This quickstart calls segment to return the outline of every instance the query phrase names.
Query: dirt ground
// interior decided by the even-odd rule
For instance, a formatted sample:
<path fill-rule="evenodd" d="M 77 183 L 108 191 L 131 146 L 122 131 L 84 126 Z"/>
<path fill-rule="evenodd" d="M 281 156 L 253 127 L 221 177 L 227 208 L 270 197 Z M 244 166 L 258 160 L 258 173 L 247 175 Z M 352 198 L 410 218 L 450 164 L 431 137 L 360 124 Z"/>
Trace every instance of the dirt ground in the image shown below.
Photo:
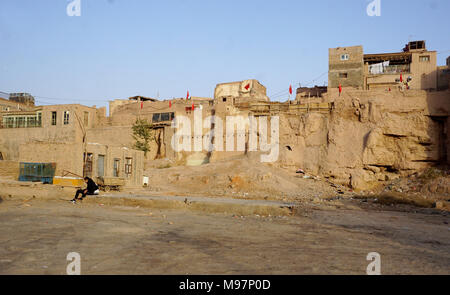
<path fill-rule="evenodd" d="M 214 196 L 223 197 L 272 200 L 299 201 L 316 197 L 330 197 L 335 195 L 338 188 L 332 186 L 324 180 L 312 175 L 298 174 L 293 170 L 283 169 L 269 163 L 265 163 L 245 157 L 239 157 L 235 159 L 211 163 L 199 166 L 179 166 L 164 159 L 157 161 L 152 161 L 152 167 L 147 167 L 145 173 L 149 178 L 150 184 L 147 191 L 172 195 Z"/>
<path fill-rule="evenodd" d="M 67 265 L 66 257 L 69 252 L 81 253 L 81 274 L 365 274 L 368 263 L 365 258 L 369 252 L 378 252 L 381 256 L 381 274 L 450 274 L 450 219 L 448 213 L 430 209 L 407 210 L 403 212 L 360 202 L 361 210 L 321 210 L 305 209 L 296 216 L 272 217 L 250 216 L 244 217 L 221 213 L 214 214 L 177 210 L 155 210 L 131 207 L 110 207 L 99 204 L 72 204 L 64 201 L 32 200 L 27 202 L 16 200 L 2 200 L 0 207 L 0 274 L 65 274 Z"/>
<path fill-rule="evenodd" d="M 278 167 L 269 163 L 262 163 L 246 156 L 231 160 L 218 162 L 193 167 L 179 166 L 165 159 L 152 161 L 152 165 L 146 167 L 145 175 L 149 176 L 150 183 L 148 188 L 133 191 L 136 193 L 173 195 L 182 196 L 227 197 L 233 198 L 271 200 L 300 203 L 310 202 L 316 199 L 330 199 L 339 196 L 347 199 L 364 196 L 381 199 L 379 196 L 394 198 L 401 203 L 410 202 L 422 207 L 436 207 L 437 201 L 446 203 L 441 209 L 450 210 L 450 172 L 449 167 L 433 168 L 415 174 L 410 177 L 397 177 L 387 181 L 379 181 L 376 186 L 371 185 L 371 189 L 363 191 L 356 191 L 348 186 L 335 183 L 330 179 L 307 173 L 296 173 L 296 169 Z"/>

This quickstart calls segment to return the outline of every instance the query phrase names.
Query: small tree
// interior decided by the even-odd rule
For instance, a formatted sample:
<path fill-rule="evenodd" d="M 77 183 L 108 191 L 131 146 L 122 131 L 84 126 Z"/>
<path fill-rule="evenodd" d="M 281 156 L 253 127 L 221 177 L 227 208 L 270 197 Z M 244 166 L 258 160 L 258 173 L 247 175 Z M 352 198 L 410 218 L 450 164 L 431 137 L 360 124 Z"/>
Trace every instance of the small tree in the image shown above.
<path fill-rule="evenodd" d="M 152 124 L 146 121 L 148 120 L 144 119 L 140 119 L 138 118 L 132 127 L 133 134 L 132 136 L 136 142 L 134 143 L 135 148 L 144 152 L 145 157 L 150 150 L 150 142 L 155 140 L 155 137 L 152 128 Z"/>

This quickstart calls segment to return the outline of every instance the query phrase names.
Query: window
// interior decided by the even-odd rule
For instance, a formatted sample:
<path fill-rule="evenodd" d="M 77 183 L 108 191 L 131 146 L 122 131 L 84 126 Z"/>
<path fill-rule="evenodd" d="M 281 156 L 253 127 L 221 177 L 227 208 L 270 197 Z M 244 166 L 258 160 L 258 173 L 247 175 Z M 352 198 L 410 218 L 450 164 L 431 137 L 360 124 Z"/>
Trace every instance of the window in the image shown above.
<path fill-rule="evenodd" d="M 227 100 L 227 98 L 225 96 L 223 99 L 223 102 L 226 102 Z"/>
<path fill-rule="evenodd" d="M 36 126 L 37 117 L 26 117 L 26 126 Z"/>
<path fill-rule="evenodd" d="M 69 111 L 64 111 L 64 125 L 68 125 L 69 123 Z"/>
<path fill-rule="evenodd" d="M 26 118 L 24 117 L 17 117 L 17 128 L 21 128 L 25 127 Z"/>
<path fill-rule="evenodd" d="M 128 178 L 132 173 L 132 158 L 126 158 L 125 169 L 125 173 L 127 176 Z"/>
<path fill-rule="evenodd" d="M 36 113 L 36 114 L 13 116 L 7 115 L 3 117 L 2 124 L 2 128 L 28 128 L 41 127 L 41 117 L 40 113 Z"/>
<path fill-rule="evenodd" d="M 15 118 L 13 117 L 5 117 L 4 116 L 3 121 L 4 119 L 3 124 L 5 128 L 15 128 Z"/>
<path fill-rule="evenodd" d="M 103 155 L 98 155 L 97 162 L 97 174 L 99 177 L 103 177 L 105 174 L 104 175 L 105 167 L 105 156 Z"/>
<path fill-rule="evenodd" d="M 152 121 L 153 123 L 162 122 L 170 121 L 174 119 L 174 113 L 154 113 L 152 117 Z"/>
<path fill-rule="evenodd" d="M 41 127 L 42 125 L 42 114 L 43 113 L 39 112 L 37 114 L 37 126 Z"/>
<path fill-rule="evenodd" d="M 53 112 L 52 113 L 52 125 L 56 125 L 57 123 L 57 112 L 55 111 Z"/>
<path fill-rule="evenodd" d="M 430 60 L 430 56 L 428 55 L 426 56 L 420 56 L 419 59 L 420 62 L 429 62 Z"/>
<path fill-rule="evenodd" d="M 119 177 L 119 171 L 120 163 L 120 159 L 114 159 L 114 165 L 113 176 L 115 177 Z"/>
<path fill-rule="evenodd" d="M 342 61 L 346 61 L 349 60 L 349 54 L 342 54 L 340 57 L 340 58 Z"/>
<path fill-rule="evenodd" d="M 161 116 L 161 121 L 169 121 L 170 119 L 170 114 L 168 113 L 162 113 Z"/>
<path fill-rule="evenodd" d="M 346 73 L 339 73 L 339 78 L 347 78 L 348 76 L 348 74 Z"/>

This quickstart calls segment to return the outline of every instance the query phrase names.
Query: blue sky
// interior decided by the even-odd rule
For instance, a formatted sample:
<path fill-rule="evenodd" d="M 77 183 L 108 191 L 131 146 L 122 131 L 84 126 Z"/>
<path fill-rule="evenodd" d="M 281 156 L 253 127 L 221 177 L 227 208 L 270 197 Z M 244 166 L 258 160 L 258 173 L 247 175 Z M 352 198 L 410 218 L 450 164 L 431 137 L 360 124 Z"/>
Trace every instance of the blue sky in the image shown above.
<path fill-rule="evenodd" d="M 328 59 L 328 47 L 363 45 L 365 53 L 389 52 L 400 51 L 409 40 L 426 40 L 428 50 L 438 50 L 438 65 L 445 64 L 445 58 L 450 55 L 450 0 L 381 0 L 381 17 L 370 17 L 365 13 L 370 0 L 260 1 L 171 0 L 163 1 L 139 0 L 81 0 L 81 16 L 70 17 L 65 13 L 69 0 L 0 0 L 0 92 L 28 92 L 35 95 L 40 104 L 79 103 L 90 105 L 106 105 L 108 100 L 136 95 L 165 98 L 184 97 L 188 89 L 192 96 L 213 97 L 215 84 L 254 78 L 267 87 L 268 96 L 286 90 L 290 86 L 322 84 L 327 81 Z M 274 96 L 272 100 L 284 100 L 288 98 Z"/>

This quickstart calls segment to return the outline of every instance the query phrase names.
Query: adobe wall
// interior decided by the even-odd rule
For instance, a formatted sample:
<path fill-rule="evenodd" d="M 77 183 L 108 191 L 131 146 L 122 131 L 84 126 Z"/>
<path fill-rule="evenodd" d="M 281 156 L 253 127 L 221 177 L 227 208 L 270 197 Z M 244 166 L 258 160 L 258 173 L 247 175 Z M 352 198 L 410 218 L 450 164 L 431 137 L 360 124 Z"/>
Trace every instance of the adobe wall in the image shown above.
<path fill-rule="evenodd" d="M 46 106 L 42 107 L 42 127 L 32 128 L 10 128 L 0 129 L 0 151 L 7 160 L 19 160 L 19 149 L 22 144 L 26 150 L 27 144 L 36 143 L 81 143 L 83 140 L 84 132 L 93 126 L 97 125 L 99 113 L 96 109 L 79 105 L 57 105 L 53 106 Z M 65 125 L 63 121 L 64 117 L 64 111 L 70 111 L 69 124 Z M 57 118 L 56 125 L 52 125 L 52 111 L 57 112 Z M 84 121 L 86 117 L 87 122 Z"/>
<path fill-rule="evenodd" d="M 83 175 L 83 145 L 80 143 L 65 143 L 59 142 L 59 143 L 34 142 L 30 143 L 22 144 L 19 147 L 19 162 L 57 163 L 55 175 L 62 176 L 64 171 L 68 171 L 81 176 Z"/>
<path fill-rule="evenodd" d="M 412 52 L 411 68 L 410 70 L 412 74 L 413 79 L 411 82 L 411 89 L 421 89 L 425 90 L 432 89 L 436 90 L 438 85 L 437 84 L 437 55 L 436 51 L 426 51 L 422 52 Z M 420 56 L 429 56 L 429 61 L 420 61 Z"/>
<path fill-rule="evenodd" d="M 19 160 L 19 147 L 23 145 L 25 150 L 29 146 L 30 153 L 34 153 L 30 145 L 35 142 L 58 143 L 74 142 L 74 139 L 80 136 L 75 128 L 58 127 L 54 126 L 54 128 L 22 128 L 0 129 L 0 150 L 7 161 L 8 160 Z"/>
<path fill-rule="evenodd" d="M 141 186 L 143 180 L 144 158 L 144 154 L 143 152 L 124 147 L 114 146 L 107 146 L 102 144 L 92 143 L 88 143 L 87 148 L 87 152 L 93 154 L 93 168 L 92 175 L 94 179 L 98 176 L 98 155 L 105 155 L 104 170 L 104 176 L 113 177 L 114 175 L 113 168 L 114 170 L 114 160 L 119 159 L 119 177 L 125 178 L 127 186 Z M 132 174 L 128 178 L 125 172 L 125 162 L 127 157 L 132 158 Z"/>
<path fill-rule="evenodd" d="M 19 174 L 19 162 L 15 161 L 4 161 L 0 160 L 0 178 L 10 178 L 8 179 L 18 180 Z"/>
<path fill-rule="evenodd" d="M 340 84 L 344 87 L 352 87 L 362 89 L 364 85 L 363 77 L 364 75 L 364 61 L 363 46 L 352 46 L 348 47 L 329 48 L 329 65 L 328 84 L 328 88 L 337 88 Z M 341 60 L 341 55 L 348 54 L 349 60 Z M 339 74 L 343 74 L 347 74 L 346 78 L 339 77 Z"/>
<path fill-rule="evenodd" d="M 313 100 L 319 102 L 334 102 L 334 108 L 331 113 L 321 112 L 298 113 L 282 111 L 271 114 L 280 116 L 279 158 L 275 165 L 293 169 L 301 168 L 313 174 L 331 178 L 336 182 L 352 186 L 357 189 L 364 189 L 379 180 L 384 180 L 410 174 L 434 165 L 442 161 L 443 147 L 447 148 L 447 155 L 450 155 L 449 135 L 444 146 L 441 137 L 448 133 L 448 120 L 450 91 L 430 92 L 419 90 L 402 91 L 395 89 L 389 92 L 382 89 L 367 91 L 345 87 L 340 97 L 337 89 L 330 89 L 322 98 Z M 175 130 L 167 126 L 159 130 L 163 139 L 159 156 L 178 160 L 182 164 L 198 164 L 223 160 L 246 154 L 250 156 L 262 152 L 236 151 L 236 140 L 234 143 L 235 151 L 226 151 L 226 116 L 238 115 L 246 118 L 250 113 L 248 109 L 240 109 L 233 105 L 236 101 L 245 102 L 245 97 L 235 95 L 240 93 L 242 82 L 219 84 L 216 88 L 216 99 L 213 106 L 205 103 L 202 113 L 203 119 L 212 114 L 213 107 L 216 115 L 222 119 L 224 151 L 214 151 L 210 153 L 204 150 L 200 152 L 193 151 L 175 153 L 171 148 L 171 141 Z M 172 108 L 168 108 L 168 102 L 145 103 L 140 117 L 151 118 L 153 112 L 175 112 L 176 116 L 181 115 L 188 116 L 193 123 L 193 113 L 183 110 L 190 101 L 181 100 L 172 104 Z M 102 142 L 119 143 L 126 146 L 132 146 L 131 127 L 122 126 L 95 130 Z M 133 105 L 125 105 L 111 118 L 117 124 L 132 124 L 135 120 L 138 112 Z M 149 161 L 156 158 L 158 147 L 152 142 L 152 149 L 147 158 Z M 243 134 L 236 135 L 243 138 L 247 144 L 249 139 L 248 125 Z M 194 130 L 189 134 L 183 134 L 183 138 L 194 140 Z M 203 126 L 203 140 L 211 126 Z"/>
<path fill-rule="evenodd" d="M 259 101 L 270 101 L 266 94 L 266 88 L 256 80 L 251 79 L 242 81 L 226 83 L 217 84 L 214 94 L 214 99 L 216 100 L 228 97 L 241 97 L 253 100 Z"/>

